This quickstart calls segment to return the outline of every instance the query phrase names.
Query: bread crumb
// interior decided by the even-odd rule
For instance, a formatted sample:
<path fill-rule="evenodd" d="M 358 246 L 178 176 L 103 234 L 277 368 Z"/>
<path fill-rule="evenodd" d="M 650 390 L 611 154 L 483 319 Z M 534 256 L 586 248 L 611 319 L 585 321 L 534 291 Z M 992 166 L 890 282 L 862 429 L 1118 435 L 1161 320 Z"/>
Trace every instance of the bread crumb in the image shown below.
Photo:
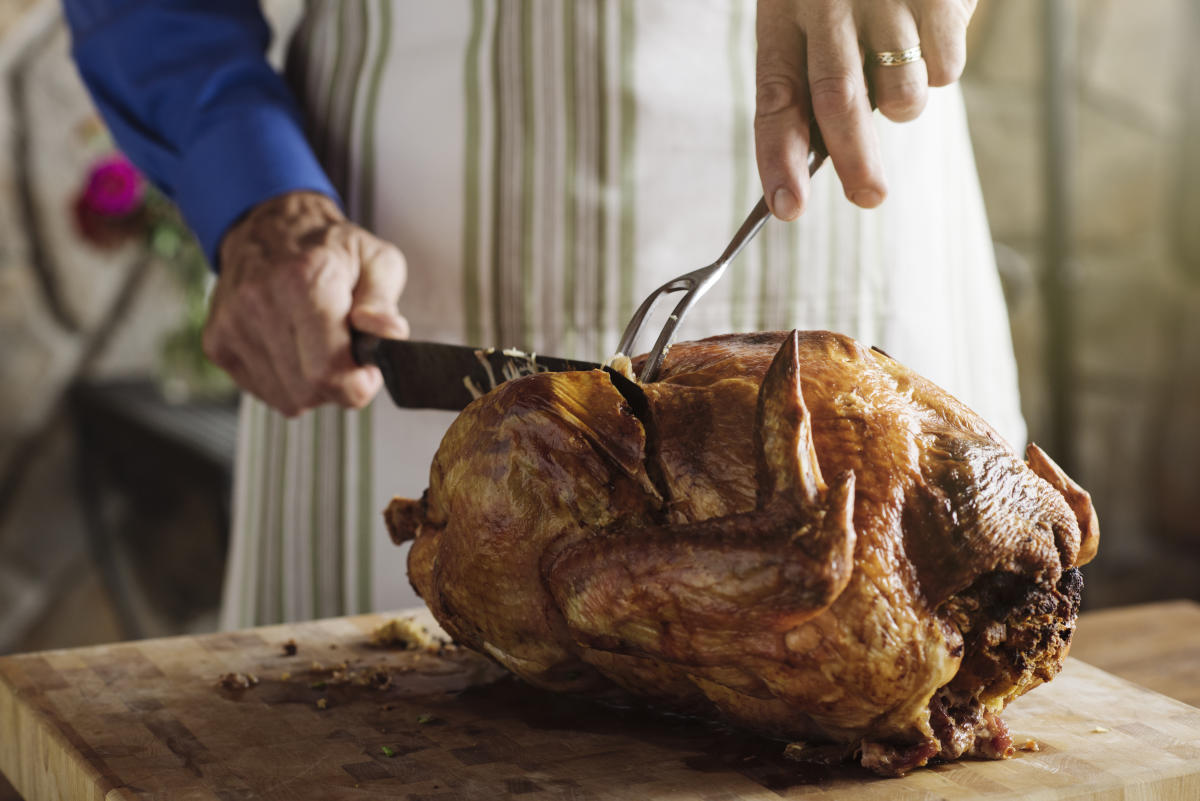
<path fill-rule="evenodd" d="M 1090 731 L 1093 733 L 1109 733 L 1110 729 L 1100 726 L 1096 726 Z"/>
<path fill-rule="evenodd" d="M 1040 752 L 1040 745 L 1034 738 L 1029 738 L 1017 746 L 1018 750 L 1028 752 Z"/>
<path fill-rule="evenodd" d="M 286 681 L 290 680 L 291 676 L 290 672 L 284 671 L 286 672 L 281 673 L 279 677 L 281 681 Z"/>
<path fill-rule="evenodd" d="M 298 647 L 294 639 L 290 639 L 282 645 L 282 648 L 285 656 L 295 656 L 298 650 Z"/>
<path fill-rule="evenodd" d="M 328 704 L 326 698 L 323 697 L 316 700 L 316 705 L 318 709 L 322 710 L 326 709 Z"/>

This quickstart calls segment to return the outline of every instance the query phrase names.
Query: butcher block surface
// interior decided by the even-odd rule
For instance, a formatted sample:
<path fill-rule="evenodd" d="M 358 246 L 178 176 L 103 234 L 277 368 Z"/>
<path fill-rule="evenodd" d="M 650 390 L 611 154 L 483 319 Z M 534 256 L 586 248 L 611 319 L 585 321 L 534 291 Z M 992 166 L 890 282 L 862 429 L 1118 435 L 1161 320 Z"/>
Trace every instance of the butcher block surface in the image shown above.
<path fill-rule="evenodd" d="M 369 645 L 369 633 L 388 617 L 371 615 L 234 632 L 0 657 L 0 769 L 28 801 L 47 799 L 422 799 L 774 799 L 1155 799 L 1189 801 L 1200 798 L 1200 711 L 1071 658 L 1059 678 L 1016 701 L 1004 715 L 1018 744 L 1032 738 L 1041 748 L 1004 761 L 966 761 L 919 770 L 901 779 L 884 779 L 853 766 L 788 760 L 781 746 L 696 720 L 542 694 L 507 678 L 483 659 L 457 649 L 403 650 Z M 224 673 L 255 674 L 258 684 L 242 690 L 217 686 Z M 297 644 L 294 656 L 284 652 L 289 639 Z"/>

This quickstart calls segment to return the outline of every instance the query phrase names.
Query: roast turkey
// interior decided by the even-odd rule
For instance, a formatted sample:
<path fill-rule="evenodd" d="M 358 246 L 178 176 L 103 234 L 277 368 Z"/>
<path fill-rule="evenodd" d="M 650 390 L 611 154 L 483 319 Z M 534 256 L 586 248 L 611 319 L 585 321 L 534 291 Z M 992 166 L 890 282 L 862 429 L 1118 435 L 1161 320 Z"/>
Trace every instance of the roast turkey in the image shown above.
<path fill-rule="evenodd" d="M 395 541 L 411 541 L 409 579 L 448 633 L 540 688 L 588 694 L 616 685 L 667 707 L 702 712 L 782 740 L 835 744 L 881 775 L 899 775 L 934 758 L 1004 757 L 1013 746 L 999 714 L 1010 701 L 1057 674 L 1066 656 L 1083 587 L 1078 567 L 1095 555 L 1099 529 L 1089 496 L 1033 444 L 1022 459 L 986 422 L 949 394 L 882 353 L 841 335 L 816 331 L 729 335 L 674 345 L 656 382 L 641 385 L 604 371 L 535 374 L 506 382 L 472 403 L 453 423 L 434 458 L 429 488 L 421 500 L 394 499 L 386 514 Z"/>

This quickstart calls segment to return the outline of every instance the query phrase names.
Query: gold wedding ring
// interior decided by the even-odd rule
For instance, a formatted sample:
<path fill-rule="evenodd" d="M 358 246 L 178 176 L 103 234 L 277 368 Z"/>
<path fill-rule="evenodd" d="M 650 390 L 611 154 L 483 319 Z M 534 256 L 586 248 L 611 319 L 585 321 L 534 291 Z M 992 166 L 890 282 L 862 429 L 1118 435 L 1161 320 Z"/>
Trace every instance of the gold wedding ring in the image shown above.
<path fill-rule="evenodd" d="M 919 60 L 923 57 L 921 47 L 919 44 L 900 51 L 883 51 L 871 53 L 870 58 L 874 63 L 880 66 L 898 66 L 908 64 Z"/>

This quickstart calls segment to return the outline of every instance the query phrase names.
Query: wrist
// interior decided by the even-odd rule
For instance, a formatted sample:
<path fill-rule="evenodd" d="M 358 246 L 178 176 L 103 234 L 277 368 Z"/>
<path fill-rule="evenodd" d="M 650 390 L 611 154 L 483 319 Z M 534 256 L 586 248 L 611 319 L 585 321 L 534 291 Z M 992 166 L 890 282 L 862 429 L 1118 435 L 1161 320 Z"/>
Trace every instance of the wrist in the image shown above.
<path fill-rule="evenodd" d="M 274 250 L 291 251 L 303 250 L 305 242 L 322 241 L 321 234 L 332 227 L 345 222 L 346 218 L 334 199 L 325 194 L 309 190 L 295 190 L 278 195 L 255 205 L 239 220 L 232 225 L 222 239 L 219 248 L 221 262 L 225 264 L 235 251 L 249 244 Z"/>

